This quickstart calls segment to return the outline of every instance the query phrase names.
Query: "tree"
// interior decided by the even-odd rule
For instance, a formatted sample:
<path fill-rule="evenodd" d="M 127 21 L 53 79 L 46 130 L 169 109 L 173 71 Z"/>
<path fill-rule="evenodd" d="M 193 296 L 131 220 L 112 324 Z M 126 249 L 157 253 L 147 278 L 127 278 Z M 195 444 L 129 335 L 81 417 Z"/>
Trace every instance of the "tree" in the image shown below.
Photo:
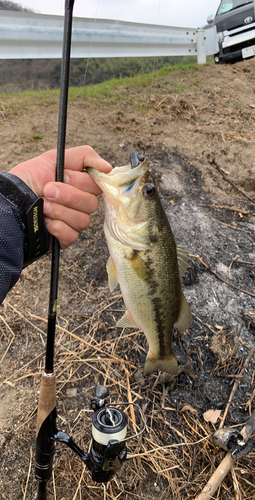
<path fill-rule="evenodd" d="M 18 11 L 21 12 L 33 12 L 33 10 L 26 8 L 19 4 L 18 3 L 7 0 L 0 0 L 0 10 Z"/>

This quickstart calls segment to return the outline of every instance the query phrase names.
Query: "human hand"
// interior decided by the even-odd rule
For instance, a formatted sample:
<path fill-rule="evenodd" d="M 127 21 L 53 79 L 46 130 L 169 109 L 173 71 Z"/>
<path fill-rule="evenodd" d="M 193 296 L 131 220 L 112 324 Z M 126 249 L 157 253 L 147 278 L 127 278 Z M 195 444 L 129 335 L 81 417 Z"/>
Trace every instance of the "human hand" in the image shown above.
<path fill-rule="evenodd" d="M 82 171 L 89 166 L 95 168 L 102 172 L 107 173 L 111 171 L 111 165 L 100 157 L 90 146 L 81 146 L 76 148 L 66 149 L 65 157 L 64 183 L 55 182 L 57 150 L 53 150 L 46 152 L 35 158 L 22 163 L 11 169 L 10 173 L 18 177 L 30 187 L 38 197 L 44 197 L 44 205 L 43 209 L 47 228 L 50 234 L 56 237 L 59 241 L 62 248 L 66 248 L 71 244 L 77 240 L 80 231 L 88 227 L 90 222 L 90 214 L 96 211 L 98 207 L 98 201 L 97 196 L 101 193 L 100 189 L 86 172 Z"/>

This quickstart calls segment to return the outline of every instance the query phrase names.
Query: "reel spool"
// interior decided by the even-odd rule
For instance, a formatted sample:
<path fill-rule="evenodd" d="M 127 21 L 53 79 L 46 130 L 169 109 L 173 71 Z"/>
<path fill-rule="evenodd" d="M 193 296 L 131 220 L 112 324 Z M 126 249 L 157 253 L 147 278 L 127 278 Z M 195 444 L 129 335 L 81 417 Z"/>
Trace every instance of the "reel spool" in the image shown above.
<path fill-rule="evenodd" d="M 91 471 L 92 473 L 92 479 L 98 482 L 108 482 L 113 476 L 121 467 L 123 462 L 126 458 L 127 452 L 125 445 L 125 440 L 127 432 L 127 426 L 128 422 L 127 415 L 120 409 L 113 407 L 107 407 L 98 410 L 93 414 L 92 421 L 92 435 L 93 439 L 90 453 L 91 459 L 94 465 Z"/>
<path fill-rule="evenodd" d="M 92 418 L 92 435 L 95 441 L 103 445 L 107 445 L 110 440 L 115 440 L 122 441 L 125 439 L 127 431 L 127 417 L 125 413 L 119 409 L 107 407 L 102 410 L 99 410 L 95 412 Z"/>

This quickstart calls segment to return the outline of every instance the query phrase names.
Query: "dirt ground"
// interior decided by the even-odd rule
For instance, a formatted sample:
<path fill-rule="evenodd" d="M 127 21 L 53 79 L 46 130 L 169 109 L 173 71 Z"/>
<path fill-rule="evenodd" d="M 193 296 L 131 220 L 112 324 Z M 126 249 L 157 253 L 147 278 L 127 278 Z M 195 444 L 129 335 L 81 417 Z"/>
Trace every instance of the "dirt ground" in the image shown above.
<path fill-rule="evenodd" d="M 103 97 L 97 102 L 81 98 L 69 101 L 67 136 L 67 147 L 88 143 L 114 166 L 128 163 L 131 150 L 144 154 L 156 176 L 163 204 L 178 244 L 185 245 L 190 253 L 190 266 L 183 280 L 183 290 L 192 310 L 193 321 L 189 331 L 182 335 L 173 334 L 173 344 L 180 367 L 180 373 L 175 379 L 156 373 L 144 378 L 142 373 L 147 347 L 143 333 L 131 329 L 117 330 L 115 324 L 125 308 L 118 289 L 112 294 L 108 290 L 106 267 L 108 254 L 103 232 L 103 205 L 92 217 L 91 225 L 73 246 L 61 254 L 55 365 L 57 380 L 58 428 L 69 433 L 84 450 L 88 452 L 91 436 L 91 412 L 88 404 L 97 383 L 106 384 L 114 401 L 133 401 L 143 408 L 147 417 L 147 429 L 142 439 L 128 445 L 128 459 L 119 473 L 106 487 L 92 481 L 90 474 L 68 448 L 57 444 L 53 479 L 49 483 L 49 500 L 111 499 L 188 500 L 199 493 L 226 454 L 213 443 L 212 434 L 219 426 L 231 395 L 232 400 L 223 423 L 241 429 L 254 409 L 255 363 L 254 356 L 244 365 L 254 345 L 255 325 L 255 257 L 254 238 L 255 204 L 255 59 L 231 66 L 203 66 L 185 71 L 171 71 L 166 75 L 152 79 L 150 87 L 135 88 L 123 87 L 114 91 L 111 101 Z M 0 500 L 36 500 L 37 484 L 34 478 L 34 461 L 36 412 L 41 376 L 44 365 L 45 338 L 51 258 L 47 255 L 23 271 L 21 278 L 2 304 L 0 314 L 0 386 Z M 34 97 L 7 96 L 0 99 L 1 144 L 0 149 L 1 170 L 8 170 L 18 163 L 57 146 L 58 97 L 40 98 L 35 93 Z M 255 498 L 255 456 L 253 452 L 238 460 L 213 498 L 231 500 Z M 204 412 L 220 409 L 220 417 L 215 424 L 205 421 Z M 130 434 L 134 430 L 130 419 Z M 138 412 L 135 416 L 139 427 Z"/>

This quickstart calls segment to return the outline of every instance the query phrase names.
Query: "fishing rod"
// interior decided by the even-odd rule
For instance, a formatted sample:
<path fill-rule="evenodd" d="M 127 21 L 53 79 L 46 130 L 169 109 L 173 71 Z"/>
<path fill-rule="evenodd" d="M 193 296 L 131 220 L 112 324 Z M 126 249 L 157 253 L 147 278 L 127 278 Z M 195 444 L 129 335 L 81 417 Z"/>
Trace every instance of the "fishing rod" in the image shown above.
<path fill-rule="evenodd" d="M 38 407 L 36 434 L 35 475 L 39 482 L 38 495 L 38 500 L 46 500 L 47 496 L 47 482 L 52 475 L 53 459 L 55 448 L 54 440 L 52 438 L 56 429 L 56 378 L 54 372 L 54 352 L 55 332 L 57 308 L 57 298 L 59 271 L 60 245 L 57 239 L 53 236 L 52 241 L 52 257 L 48 321 L 46 350 L 45 369 L 41 379 L 41 383 Z M 64 165 L 67 109 L 68 93 L 70 58 L 72 23 L 74 0 L 65 0 L 64 31 L 62 53 L 60 96 L 59 111 L 56 176 L 56 182 L 63 182 L 64 174 Z"/>
<path fill-rule="evenodd" d="M 84 452 L 72 439 L 68 434 L 57 430 L 56 421 L 57 417 L 56 402 L 56 377 L 54 371 L 54 350 L 57 307 L 57 299 L 59 272 L 60 248 L 59 241 L 53 236 L 52 241 L 52 256 L 50 290 L 48 318 L 45 369 L 42 375 L 37 416 L 35 464 L 35 476 L 39 483 L 38 488 L 38 500 L 47 500 L 47 483 L 52 475 L 54 453 L 56 448 L 55 443 L 60 442 L 65 444 L 82 459 L 91 471 L 92 479 L 98 482 L 108 482 L 121 467 L 127 456 L 126 442 L 144 432 L 146 425 L 145 415 L 139 406 L 133 403 L 118 403 L 113 406 L 107 400 L 109 393 L 107 388 L 100 385 L 96 387 L 95 395 L 90 402 L 90 407 L 94 412 L 92 419 L 92 445 L 89 453 Z M 57 151 L 56 182 L 63 182 L 64 174 L 64 167 L 66 128 L 68 94 L 72 23 L 74 0 L 65 0 L 64 30 L 62 56 Z M 117 407 L 131 405 L 139 410 L 143 427 L 137 434 L 127 437 L 127 416 L 125 412 Z M 138 155 L 134 152 L 135 158 L 131 158 L 132 152 L 130 156 L 132 169 L 135 162 L 139 162 Z"/>

